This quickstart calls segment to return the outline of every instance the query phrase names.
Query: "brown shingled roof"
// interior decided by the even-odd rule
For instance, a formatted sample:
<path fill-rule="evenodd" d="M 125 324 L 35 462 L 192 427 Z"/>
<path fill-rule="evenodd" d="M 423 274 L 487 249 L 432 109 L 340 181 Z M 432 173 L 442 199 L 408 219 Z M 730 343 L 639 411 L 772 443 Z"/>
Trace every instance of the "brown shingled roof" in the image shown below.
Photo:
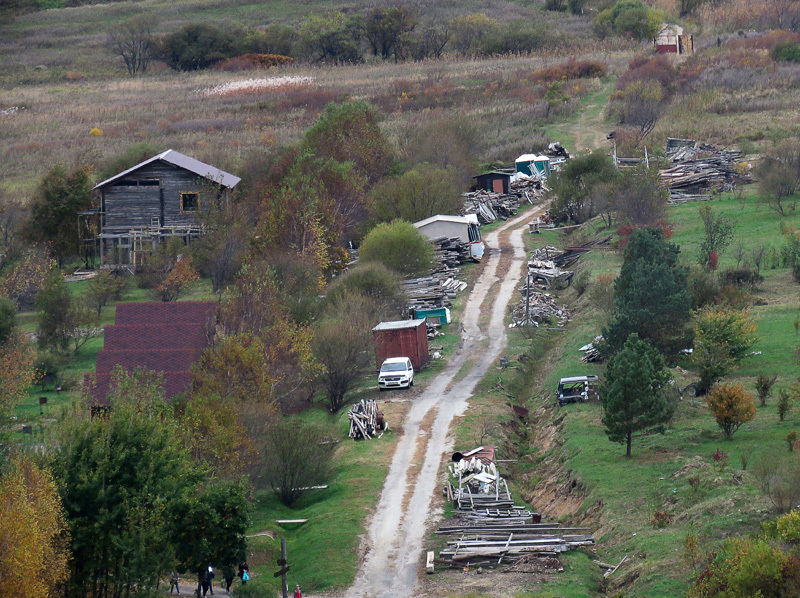
<path fill-rule="evenodd" d="M 105 328 L 105 348 L 98 353 L 96 374 L 86 374 L 86 383 L 90 386 L 94 405 L 106 404 L 112 370 L 119 365 L 129 372 L 139 367 L 163 373 L 165 395 L 167 399 L 189 390 L 191 382 L 190 368 L 198 359 L 213 337 L 216 308 L 215 302 L 147 302 L 143 303 L 121 303 L 117 305 L 115 324 Z"/>

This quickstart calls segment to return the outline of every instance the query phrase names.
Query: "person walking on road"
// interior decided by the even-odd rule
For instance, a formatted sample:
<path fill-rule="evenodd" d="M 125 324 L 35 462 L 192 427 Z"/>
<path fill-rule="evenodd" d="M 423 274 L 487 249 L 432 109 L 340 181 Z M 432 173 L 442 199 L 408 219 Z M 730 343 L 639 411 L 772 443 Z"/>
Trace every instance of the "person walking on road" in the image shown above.
<path fill-rule="evenodd" d="M 177 571 L 172 571 L 171 576 L 170 595 L 173 595 L 173 587 L 176 592 L 180 596 L 179 581 L 179 575 Z"/>
<path fill-rule="evenodd" d="M 296 586 L 294 594 L 294 598 L 302 598 L 302 596 L 299 584 L 296 584 Z"/>

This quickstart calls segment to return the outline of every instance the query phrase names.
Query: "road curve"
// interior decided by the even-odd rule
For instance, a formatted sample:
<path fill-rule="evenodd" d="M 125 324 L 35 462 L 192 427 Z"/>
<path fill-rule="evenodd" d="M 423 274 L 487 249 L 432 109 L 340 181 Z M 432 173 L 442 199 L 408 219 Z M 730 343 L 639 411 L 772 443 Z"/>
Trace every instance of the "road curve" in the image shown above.
<path fill-rule="evenodd" d="M 431 503 L 437 486 L 437 477 L 444 453 L 448 448 L 448 431 L 453 418 L 464 413 L 475 387 L 506 346 L 505 319 L 506 309 L 523 274 L 526 256 L 522 236 L 524 229 L 519 227 L 541 213 L 538 208 L 513 219 L 484 237 L 487 248 L 487 263 L 471 291 L 464 310 L 462 342 L 443 370 L 415 400 L 408 414 L 378 503 L 367 532 L 367 553 L 353 585 L 345 595 L 362 598 L 405 598 L 413 595 L 420 563 L 423 539 L 432 513 Z M 512 256 L 508 270 L 498 274 L 501 256 L 509 252 Z M 482 306 L 490 311 L 489 321 L 481 327 L 479 320 Z M 507 246 L 500 246 L 500 233 L 512 228 Z M 435 418 L 429 434 L 422 426 L 426 416 Z M 421 466 L 419 462 L 421 454 L 425 454 Z M 483 305 L 488 296 L 491 301 Z"/>

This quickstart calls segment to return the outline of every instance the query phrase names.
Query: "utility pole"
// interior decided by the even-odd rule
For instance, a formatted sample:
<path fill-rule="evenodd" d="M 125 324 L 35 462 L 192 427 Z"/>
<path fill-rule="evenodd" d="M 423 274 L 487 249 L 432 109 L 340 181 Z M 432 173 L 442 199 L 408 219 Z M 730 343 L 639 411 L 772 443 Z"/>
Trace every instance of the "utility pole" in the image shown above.
<path fill-rule="evenodd" d="M 281 540 L 281 560 L 283 561 L 282 588 L 282 598 L 288 598 L 288 582 L 287 575 L 288 571 L 287 560 L 287 556 L 286 541 L 283 537 Z"/>

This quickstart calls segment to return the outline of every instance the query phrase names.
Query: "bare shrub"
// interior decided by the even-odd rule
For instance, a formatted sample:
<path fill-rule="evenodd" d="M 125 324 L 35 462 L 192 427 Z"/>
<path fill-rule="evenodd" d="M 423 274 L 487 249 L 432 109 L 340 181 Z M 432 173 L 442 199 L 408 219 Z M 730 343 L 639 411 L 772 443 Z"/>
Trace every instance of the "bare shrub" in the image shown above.
<path fill-rule="evenodd" d="M 272 489 L 284 505 L 290 506 L 295 503 L 310 486 L 322 484 L 330 480 L 332 473 L 332 460 L 336 445 L 332 440 L 333 435 L 324 427 L 294 419 L 276 419 L 268 426 L 265 434 L 257 439 L 261 462 L 261 471 L 256 480 L 264 483 Z"/>
<path fill-rule="evenodd" d="M 787 454 L 781 453 L 779 454 L 763 454 L 755 461 L 752 471 L 764 494 L 769 497 L 775 507 L 782 512 L 787 511 L 800 502 L 800 463 L 795 453 Z"/>

